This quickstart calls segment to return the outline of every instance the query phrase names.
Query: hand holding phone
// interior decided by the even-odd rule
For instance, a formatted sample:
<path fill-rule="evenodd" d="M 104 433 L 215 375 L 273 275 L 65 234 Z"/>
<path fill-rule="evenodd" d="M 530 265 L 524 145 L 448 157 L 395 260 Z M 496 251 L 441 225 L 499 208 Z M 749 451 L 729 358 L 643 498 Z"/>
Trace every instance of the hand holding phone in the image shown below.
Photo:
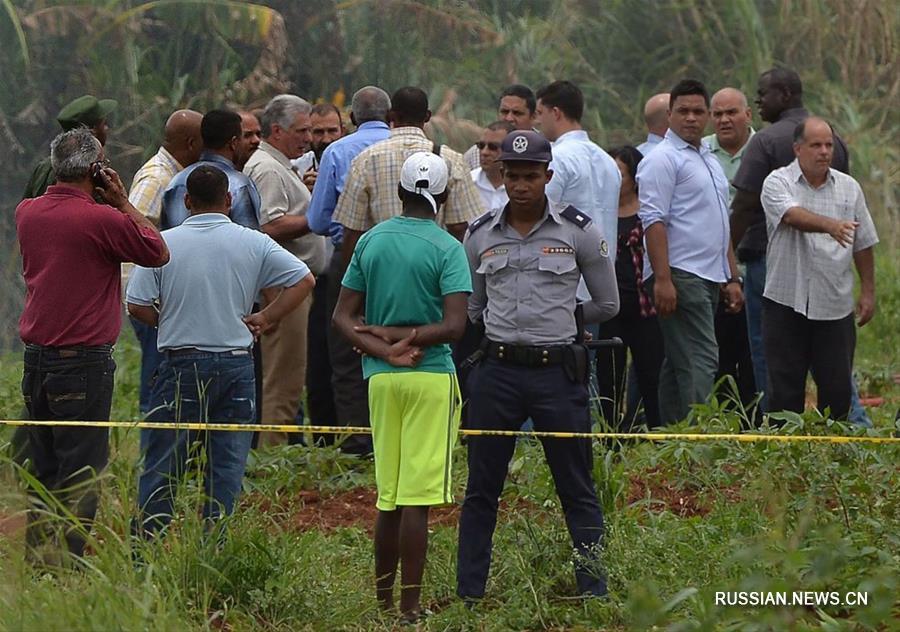
<path fill-rule="evenodd" d="M 101 162 L 94 162 L 91 166 L 90 175 L 94 186 L 102 189 L 106 188 L 107 184 L 103 174 L 103 166 Z"/>
<path fill-rule="evenodd" d="M 100 163 L 94 163 L 91 168 L 91 175 L 92 181 L 95 187 L 95 192 L 109 205 L 121 210 L 128 204 L 128 197 L 125 188 L 116 172 L 108 166 L 104 166 Z"/>

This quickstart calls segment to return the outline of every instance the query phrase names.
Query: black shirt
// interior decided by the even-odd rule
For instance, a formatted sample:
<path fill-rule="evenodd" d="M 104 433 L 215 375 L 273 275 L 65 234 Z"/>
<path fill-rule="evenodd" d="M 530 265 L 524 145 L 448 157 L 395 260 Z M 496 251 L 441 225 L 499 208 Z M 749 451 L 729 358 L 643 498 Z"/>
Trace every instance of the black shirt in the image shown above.
<path fill-rule="evenodd" d="M 638 270 L 635 266 L 633 252 L 628 243 L 630 236 L 639 223 L 639 216 L 636 214 L 631 216 L 618 218 L 617 245 L 617 251 L 615 267 L 620 300 L 620 311 L 625 311 L 626 303 L 629 308 L 639 309 L 639 303 L 637 283 Z"/>

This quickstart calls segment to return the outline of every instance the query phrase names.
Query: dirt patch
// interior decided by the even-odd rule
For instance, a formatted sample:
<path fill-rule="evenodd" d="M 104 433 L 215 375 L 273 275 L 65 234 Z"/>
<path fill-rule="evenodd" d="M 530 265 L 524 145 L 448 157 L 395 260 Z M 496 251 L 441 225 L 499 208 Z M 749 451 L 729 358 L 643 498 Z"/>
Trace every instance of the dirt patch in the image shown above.
<path fill-rule="evenodd" d="M 373 488 L 362 487 L 326 497 L 314 490 L 305 490 L 288 497 L 284 497 L 275 501 L 258 494 L 251 494 L 246 497 L 244 503 L 266 514 L 283 529 L 297 531 L 316 529 L 328 532 L 341 528 L 356 527 L 363 529 L 371 535 L 374 529 L 375 520 L 378 512 L 375 505 L 377 496 Z M 429 519 L 429 525 L 455 525 L 458 519 L 459 508 L 457 504 L 432 508 Z"/>
<path fill-rule="evenodd" d="M 314 529 L 329 532 L 342 528 L 357 527 L 372 535 L 378 511 L 375 505 L 377 496 L 375 488 L 361 487 L 332 495 L 323 495 L 313 490 L 304 490 L 275 500 L 257 493 L 246 495 L 241 505 L 252 508 L 266 515 L 281 529 L 293 531 L 303 531 Z M 433 507 L 429 514 L 429 526 L 455 526 L 459 520 L 460 503 L 450 505 Z M 525 511 L 530 512 L 539 511 L 535 505 L 524 499 L 518 499 L 513 502 L 500 501 L 500 513 Z"/>
<path fill-rule="evenodd" d="M 741 496 L 739 488 L 736 484 L 717 487 L 713 490 L 670 480 L 662 470 L 655 469 L 629 475 L 627 505 L 643 502 L 648 510 L 657 513 L 667 511 L 683 518 L 707 515 L 711 510 L 717 496 L 723 496 L 730 502 L 737 502 Z"/>
<path fill-rule="evenodd" d="M 24 532 L 27 522 L 25 511 L 9 514 L 0 513 L 0 537 L 11 539 L 20 537 Z"/>

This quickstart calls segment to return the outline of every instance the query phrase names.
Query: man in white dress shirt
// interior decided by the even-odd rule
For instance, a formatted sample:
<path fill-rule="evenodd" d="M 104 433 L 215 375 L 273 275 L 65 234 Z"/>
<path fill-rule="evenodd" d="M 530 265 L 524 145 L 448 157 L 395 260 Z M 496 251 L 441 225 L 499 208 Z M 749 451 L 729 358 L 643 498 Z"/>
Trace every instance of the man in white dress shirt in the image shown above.
<path fill-rule="evenodd" d="M 503 181 L 502 163 L 498 159 L 501 152 L 501 143 L 507 134 L 515 130 L 515 126 L 510 121 L 498 120 L 487 126 L 475 146 L 479 149 L 480 167 L 473 168 L 471 172 L 473 181 L 482 201 L 485 211 L 491 211 L 501 209 L 507 204 L 508 198 Z"/>

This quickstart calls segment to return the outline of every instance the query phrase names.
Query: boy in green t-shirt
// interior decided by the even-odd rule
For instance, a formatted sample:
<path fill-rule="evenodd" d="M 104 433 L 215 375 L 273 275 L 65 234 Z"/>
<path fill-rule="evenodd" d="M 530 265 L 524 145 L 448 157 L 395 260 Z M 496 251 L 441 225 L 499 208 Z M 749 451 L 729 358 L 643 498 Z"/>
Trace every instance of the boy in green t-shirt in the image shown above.
<path fill-rule="evenodd" d="M 405 620 L 417 619 L 427 546 L 428 507 L 452 502 L 450 483 L 451 453 L 458 432 L 460 395 L 449 344 L 462 336 L 467 316 L 467 298 L 472 289 L 470 269 L 462 245 L 434 222 L 439 207 L 447 198 L 448 167 L 444 159 L 432 153 L 419 152 L 408 157 L 402 168 L 398 193 L 403 205 L 403 214 L 376 225 L 357 242 L 334 314 L 335 327 L 363 353 L 363 376 L 369 380 L 369 400 L 378 493 L 375 538 L 376 593 L 384 609 L 393 609 L 393 586 L 399 561 L 401 569 L 400 611 Z"/>

